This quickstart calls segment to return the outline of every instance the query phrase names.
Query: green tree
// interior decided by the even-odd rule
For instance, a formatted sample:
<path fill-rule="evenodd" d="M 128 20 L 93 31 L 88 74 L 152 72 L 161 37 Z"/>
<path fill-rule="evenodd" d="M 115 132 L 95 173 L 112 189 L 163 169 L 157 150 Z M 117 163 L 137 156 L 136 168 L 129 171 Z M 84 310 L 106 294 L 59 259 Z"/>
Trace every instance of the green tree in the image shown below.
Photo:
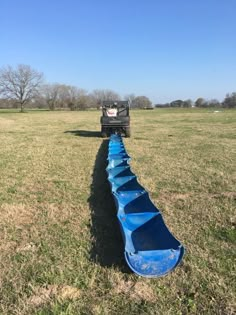
<path fill-rule="evenodd" d="M 148 97 L 144 96 L 138 96 L 136 97 L 135 97 L 132 103 L 132 107 L 135 108 L 152 108 L 152 103 Z"/>
<path fill-rule="evenodd" d="M 195 107 L 206 107 L 206 100 L 205 99 L 200 97 L 201 98 L 198 98 L 195 102 Z"/>
<path fill-rule="evenodd" d="M 212 99 L 207 102 L 208 107 L 221 107 L 221 103 L 216 99 Z"/>
<path fill-rule="evenodd" d="M 188 99 L 183 102 L 183 107 L 188 108 L 192 107 L 193 103 L 191 99 Z"/>
<path fill-rule="evenodd" d="M 235 108 L 236 106 L 236 92 L 234 92 L 230 94 L 227 94 L 222 104 L 224 106 L 222 107 L 231 108 Z"/>
<path fill-rule="evenodd" d="M 184 106 L 184 101 L 180 100 L 175 100 L 170 103 L 170 107 L 184 107 L 183 104 Z"/>

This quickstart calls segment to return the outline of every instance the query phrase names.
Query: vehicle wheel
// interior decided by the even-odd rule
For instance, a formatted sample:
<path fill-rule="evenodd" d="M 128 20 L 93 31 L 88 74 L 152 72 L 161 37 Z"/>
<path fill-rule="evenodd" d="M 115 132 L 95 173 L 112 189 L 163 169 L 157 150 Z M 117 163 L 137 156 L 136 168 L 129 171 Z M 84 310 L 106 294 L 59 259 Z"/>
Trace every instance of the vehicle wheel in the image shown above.
<path fill-rule="evenodd" d="M 105 128 L 103 127 L 102 126 L 101 133 L 102 138 L 106 138 L 107 137 L 107 133 Z"/>
<path fill-rule="evenodd" d="M 126 137 L 130 137 L 131 135 L 130 127 L 128 127 L 125 129 L 125 133 Z"/>

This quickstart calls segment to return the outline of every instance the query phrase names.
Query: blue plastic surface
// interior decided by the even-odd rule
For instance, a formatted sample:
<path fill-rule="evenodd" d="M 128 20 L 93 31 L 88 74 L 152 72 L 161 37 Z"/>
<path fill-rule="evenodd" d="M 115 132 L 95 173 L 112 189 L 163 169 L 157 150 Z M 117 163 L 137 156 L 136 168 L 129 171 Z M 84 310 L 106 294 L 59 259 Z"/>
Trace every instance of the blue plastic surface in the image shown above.
<path fill-rule="evenodd" d="M 131 159 L 127 153 L 122 138 L 118 135 L 111 135 L 109 143 L 108 158 L 108 165 L 106 169 L 117 209 L 117 215 L 120 225 L 125 247 L 125 258 L 130 268 L 139 275 L 147 277 L 159 277 L 165 275 L 176 267 L 182 259 L 184 252 L 184 248 L 180 242 L 173 236 L 166 226 L 160 212 L 151 201 L 148 193 L 139 183 L 135 174 L 131 171 L 129 163 Z"/>

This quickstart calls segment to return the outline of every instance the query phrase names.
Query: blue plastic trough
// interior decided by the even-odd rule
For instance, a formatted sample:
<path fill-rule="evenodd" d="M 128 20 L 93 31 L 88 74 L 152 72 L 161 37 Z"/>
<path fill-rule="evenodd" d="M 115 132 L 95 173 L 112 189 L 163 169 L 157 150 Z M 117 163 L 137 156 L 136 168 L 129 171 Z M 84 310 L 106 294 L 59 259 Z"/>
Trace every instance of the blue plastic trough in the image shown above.
<path fill-rule="evenodd" d="M 118 135 L 111 135 L 109 144 L 108 157 L 108 165 L 106 169 L 117 209 L 117 215 L 120 225 L 125 246 L 125 258 L 130 268 L 139 275 L 147 277 L 159 277 L 165 275 L 176 267 L 180 262 L 184 253 L 184 248 L 178 240 L 170 233 L 163 220 L 161 213 L 150 200 L 148 192 L 138 183 L 137 178 L 130 168 L 129 162 L 130 158 L 125 149 L 122 138 Z"/>

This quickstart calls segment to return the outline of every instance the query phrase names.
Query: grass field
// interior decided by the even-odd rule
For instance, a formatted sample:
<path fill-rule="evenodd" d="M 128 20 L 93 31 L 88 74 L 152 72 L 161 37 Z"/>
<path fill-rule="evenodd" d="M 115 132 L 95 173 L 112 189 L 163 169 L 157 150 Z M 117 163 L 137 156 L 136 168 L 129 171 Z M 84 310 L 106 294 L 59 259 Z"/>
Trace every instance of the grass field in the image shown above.
<path fill-rule="evenodd" d="M 130 272 L 123 258 L 123 244 L 115 215 L 116 211 L 105 173 L 108 140 L 101 140 L 99 133 L 99 112 L 62 112 L 32 111 L 23 114 L 0 110 L 0 288 L 0 314 L 37 314 L 41 315 L 54 314 L 174 314 L 234 314 L 236 291 L 236 219 L 235 215 L 236 185 L 235 163 L 236 159 L 236 111 L 228 110 L 217 113 L 213 110 L 179 109 L 173 110 L 162 109 L 151 111 L 131 111 L 132 138 L 123 140 L 132 159 L 132 169 L 141 183 L 150 193 L 151 199 L 162 212 L 165 221 L 170 230 L 185 245 L 186 253 L 180 266 L 168 276 L 157 279 L 147 279 L 139 277 Z"/>

